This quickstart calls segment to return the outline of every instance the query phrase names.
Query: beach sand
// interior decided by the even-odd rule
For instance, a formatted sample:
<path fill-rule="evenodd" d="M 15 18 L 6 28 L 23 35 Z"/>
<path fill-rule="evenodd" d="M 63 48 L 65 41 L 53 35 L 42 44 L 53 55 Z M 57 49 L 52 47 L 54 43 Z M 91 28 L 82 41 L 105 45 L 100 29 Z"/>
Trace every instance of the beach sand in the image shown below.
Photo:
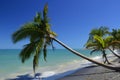
<path fill-rule="evenodd" d="M 74 73 L 59 79 L 57 80 L 120 80 L 120 72 L 118 72 L 108 69 L 105 68 L 100 66 L 93 65 L 93 66 L 86 67 L 77 71 Z M 120 66 L 119 60 L 117 59 L 112 62 L 113 63 L 118 65 L 116 66 Z"/>

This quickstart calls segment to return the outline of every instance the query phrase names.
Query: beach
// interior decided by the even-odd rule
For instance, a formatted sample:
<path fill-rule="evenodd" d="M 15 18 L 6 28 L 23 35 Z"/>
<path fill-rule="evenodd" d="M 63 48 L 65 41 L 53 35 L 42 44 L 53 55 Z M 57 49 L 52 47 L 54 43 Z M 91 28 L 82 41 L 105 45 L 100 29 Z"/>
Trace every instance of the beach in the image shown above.
<path fill-rule="evenodd" d="M 118 71 L 111 70 L 103 67 L 102 66 L 94 65 L 90 65 L 92 66 L 85 67 L 79 70 L 78 69 L 75 73 L 62 77 L 64 78 L 56 79 L 59 80 L 120 80 L 120 72 Z M 120 63 L 119 62 L 120 60 L 118 58 L 112 57 L 112 59 L 111 63 L 113 64 L 110 64 L 118 67 L 120 67 Z"/>
<path fill-rule="evenodd" d="M 41 74 L 40 77 L 42 78 L 51 79 L 52 75 L 55 79 L 58 78 L 59 78 L 71 73 L 78 69 L 86 66 L 89 65 L 88 61 L 84 60 L 81 58 L 75 55 L 64 49 L 55 49 L 54 51 L 50 49 L 49 51 L 48 49 L 47 62 L 44 61 L 43 58 L 40 58 L 39 63 L 40 61 L 39 65 L 36 70 L 36 73 L 40 73 Z M 22 65 L 21 61 L 19 57 L 19 54 L 21 50 L 19 49 L 0 49 L 0 64 L 3 64 L 1 65 L 0 66 L 0 80 L 12 79 L 16 80 L 14 79 L 20 79 L 22 80 L 22 78 L 34 78 L 34 75 L 32 67 L 32 57 L 23 64 Z M 77 50 L 87 56 L 90 56 L 88 53 L 91 51 L 88 50 Z M 96 58 L 98 57 L 99 59 L 98 55 L 94 54 L 96 55 L 91 56 L 92 57 Z M 59 74 L 60 74 L 59 76 L 55 76 Z M 72 72 L 67 72 L 70 71 Z M 68 73 L 65 73 L 66 72 Z"/>
<path fill-rule="evenodd" d="M 74 73 L 64 77 L 60 79 L 57 80 L 120 80 L 120 72 L 116 72 L 112 70 L 104 68 L 100 66 L 88 66 L 90 67 L 86 67 L 82 69 L 77 71 L 77 72 Z"/>
<path fill-rule="evenodd" d="M 91 79 L 99 76 L 100 78 L 100 74 L 102 77 L 103 73 L 106 74 L 106 77 L 103 79 L 100 80 L 109 80 L 110 77 L 109 76 L 113 74 L 119 75 L 119 73 L 117 72 L 112 71 L 96 65 L 92 63 L 82 59 L 73 55 L 69 55 L 72 54 L 65 50 L 56 50 L 55 53 L 50 54 L 48 59 L 49 61 L 49 62 L 45 64 L 46 63 L 41 63 L 42 65 L 37 68 L 36 73 L 37 74 L 36 78 L 42 78 L 40 79 L 43 80 L 92 80 L 97 80 L 97 78 L 95 79 Z M 35 79 L 34 75 L 32 71 L 32 63 L 31 59 L 25 64 L 19 63 L 21 62 L 17 59 L 18 55 L 18 52 L 21 50 L 1 50 L 1 54 L 2 57 L 0 58 L 2 61 L 0 62 L 2 63 L 4 62 L 4 65 L 0 66 L 0 71 L 2 71 L 2 73 L 0 73 L 0 80 L 37 80 L 39 79 Z M 111 62 L 112 61 L 114 60 L 114 64 L 118 62 L 119 61 L 114 59 L 116 59 L 113 55 L 109 54 L 108 58 Z M 102 60 L 100 56 L 94 55 L 95 56 L 91 57 L 93 59 L 102 62 Z M 79 50 L 79 52 L 81 52 L 88 56 L 89 51 L 87 50 Z M 8 58 L 6 59 L 10 59 L 6 61 L 4 61 L 2 59 L 3 57 L 4 56 Z M 58 56 L 59 54 L 59 60 L 57 60 L 54 62 L 55 57 Z M 48 54 L 51 53 L 51 50 L 49 50 Z M 67 56 L 67 57 L 65 60 L 65 56 Z M 5 64 L 6 63 L 11 63 L 9 64 Z M 4 53 L 3 55 L 2 53 L 3 51 Z M 6 53 L 6 56 L 5 55 Z M 62 59 L 64 60 L 61 60 Z"/>

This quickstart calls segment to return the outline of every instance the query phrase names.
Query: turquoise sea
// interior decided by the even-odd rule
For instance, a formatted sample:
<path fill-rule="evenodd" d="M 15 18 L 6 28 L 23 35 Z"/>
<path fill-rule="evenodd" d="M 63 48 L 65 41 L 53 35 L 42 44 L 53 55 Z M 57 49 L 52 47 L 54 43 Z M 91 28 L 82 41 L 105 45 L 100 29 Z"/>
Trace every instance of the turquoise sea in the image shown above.
<path fill-rule="evenodd" d="M 87 61 L 86 61 L 79 57 L 73 54 L 67 50 L 65 49 L 55 49 L 54 51 L 50 49 L 49 48 L 47 58 L 47 62 L 45 62 L 42 56 L 42 54 L 39 61 L 39 66 L 36 71 L 36 72 L 40 73 L 51 72 L 54 74 L 59 73 L 65 72 L 63 71 L 74 69 L 79 67 L 83 64 L 87 64 Z M 21 74 L 31 74 L 33 73 L 32 64 L 32 59 L 33 59 L 32 57 L 27 61 L 23 64 L 22 65 L 21 61 L 19 57 L 19 54 L 21 50 L 19 49 L 0 49 L 0 80 L 8 79 L 12 77 L 15 77 Z M 88 56 L 89 57 L 94 58 L 96 57 L 97 59 L 99 55 L 100 57 L 100 52 L 96 53 L 93 53 L 92 57 L 89 53 L 90 53 L 90 50 L 82 49 L 76 49 L 76 50 L 84 55 Z M 46 76 L 50 74 L 44 75 L 42 76 Z"/>

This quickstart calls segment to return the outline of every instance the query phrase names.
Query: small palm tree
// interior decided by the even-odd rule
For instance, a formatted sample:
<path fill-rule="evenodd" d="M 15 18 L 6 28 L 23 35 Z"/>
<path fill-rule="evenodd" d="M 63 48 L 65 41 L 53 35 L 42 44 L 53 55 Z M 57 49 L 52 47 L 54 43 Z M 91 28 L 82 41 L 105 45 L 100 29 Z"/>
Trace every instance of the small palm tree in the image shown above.
<path fill-rule="evenodd" d="M 43 15 L 40 13 L 36 13 L 38 14 L 34 17 L 34 21 L 29 23 L 24 24 L 20 29 L 13 33 L 12 38 L 13 42 L 15 43 L 20 41 L 26 38 L 30 39 L 29 40 L 29 43 L 25 45 L 24 46 L 24 47 L 20 53 L 20 55 L 19 55 L 22 62 L 23 63 L 32 56 L 33 56 L 33 69 L 35 74 L 35 70 L 39 63 L 39 59 L 42 52 L 43 51 L 44 60 L 46 61 L 47 53 L 47 46 L 52 45 L 52 40 L 49 36 L 51 35 L 56 36 L 56 35 L 52 30 L 51 32 L 49 21 L 47 14 L 48 12 L 48 8 L 47 4 L 44 6 Z"/>
<path fill-rule="evenodd" d="M 104 63 L 107 63 L 105 62 L 110 63 L 107 58 L 105 51 L 106 47 L 105 49 L 105 43 L 103 39 L 105 36 L 106 38 L 106 36 L 109 32 L 108 33 L 108 28 L 106 27 L 101 26 L 100 28 L 92 29 L 90 33 L 89 34 L 89 38 L 86 44 L 85 43 L 86 48 L 93 49 L 90 54 L 91 54 L 96 51 L 101 51 L 103 55 L 103 59 L 104 57 L 105 59 Z"/>
<path fill-rule="evenodd" d="M 90 42 L 86 44 L 86 48 L 91 49 L 92 49 L 91 53 L 90 54 L 92 54 L 94 52 L 98 51 L 102 52 L 103 58 L 104 59 L 105 57 L 104 63 L 106 63 L 106 61 L 109 65 L 110 63 L 107 58 L 106 53 L 106 48 L 107 50 L 109 46 L 109 42 L 111 42 L 112 38 L 112 36 L 109 36 L 103 39 L 103 38 L 97 35 L 95 35 L 94 38 L 94 42 Z"/>

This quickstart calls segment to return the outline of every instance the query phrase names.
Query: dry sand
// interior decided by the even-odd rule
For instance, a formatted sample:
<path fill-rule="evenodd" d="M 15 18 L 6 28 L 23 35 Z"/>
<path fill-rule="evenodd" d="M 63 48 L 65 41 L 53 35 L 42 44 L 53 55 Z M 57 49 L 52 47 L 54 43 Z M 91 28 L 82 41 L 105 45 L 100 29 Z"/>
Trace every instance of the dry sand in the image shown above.
<path fill-rule="evenodd" d="M 57 80 L 120 80 L 120 72 L 116 72 L 112 70 L 110 70 L 100 66 L 96 66 L 95 65 L 87 67 L 86 67 L 74 73 L 59 79 Z M 115 64 L 119 65 L 120 63 L 117 62 L 120 60 L 115 60 L 114 63 Z"/>

